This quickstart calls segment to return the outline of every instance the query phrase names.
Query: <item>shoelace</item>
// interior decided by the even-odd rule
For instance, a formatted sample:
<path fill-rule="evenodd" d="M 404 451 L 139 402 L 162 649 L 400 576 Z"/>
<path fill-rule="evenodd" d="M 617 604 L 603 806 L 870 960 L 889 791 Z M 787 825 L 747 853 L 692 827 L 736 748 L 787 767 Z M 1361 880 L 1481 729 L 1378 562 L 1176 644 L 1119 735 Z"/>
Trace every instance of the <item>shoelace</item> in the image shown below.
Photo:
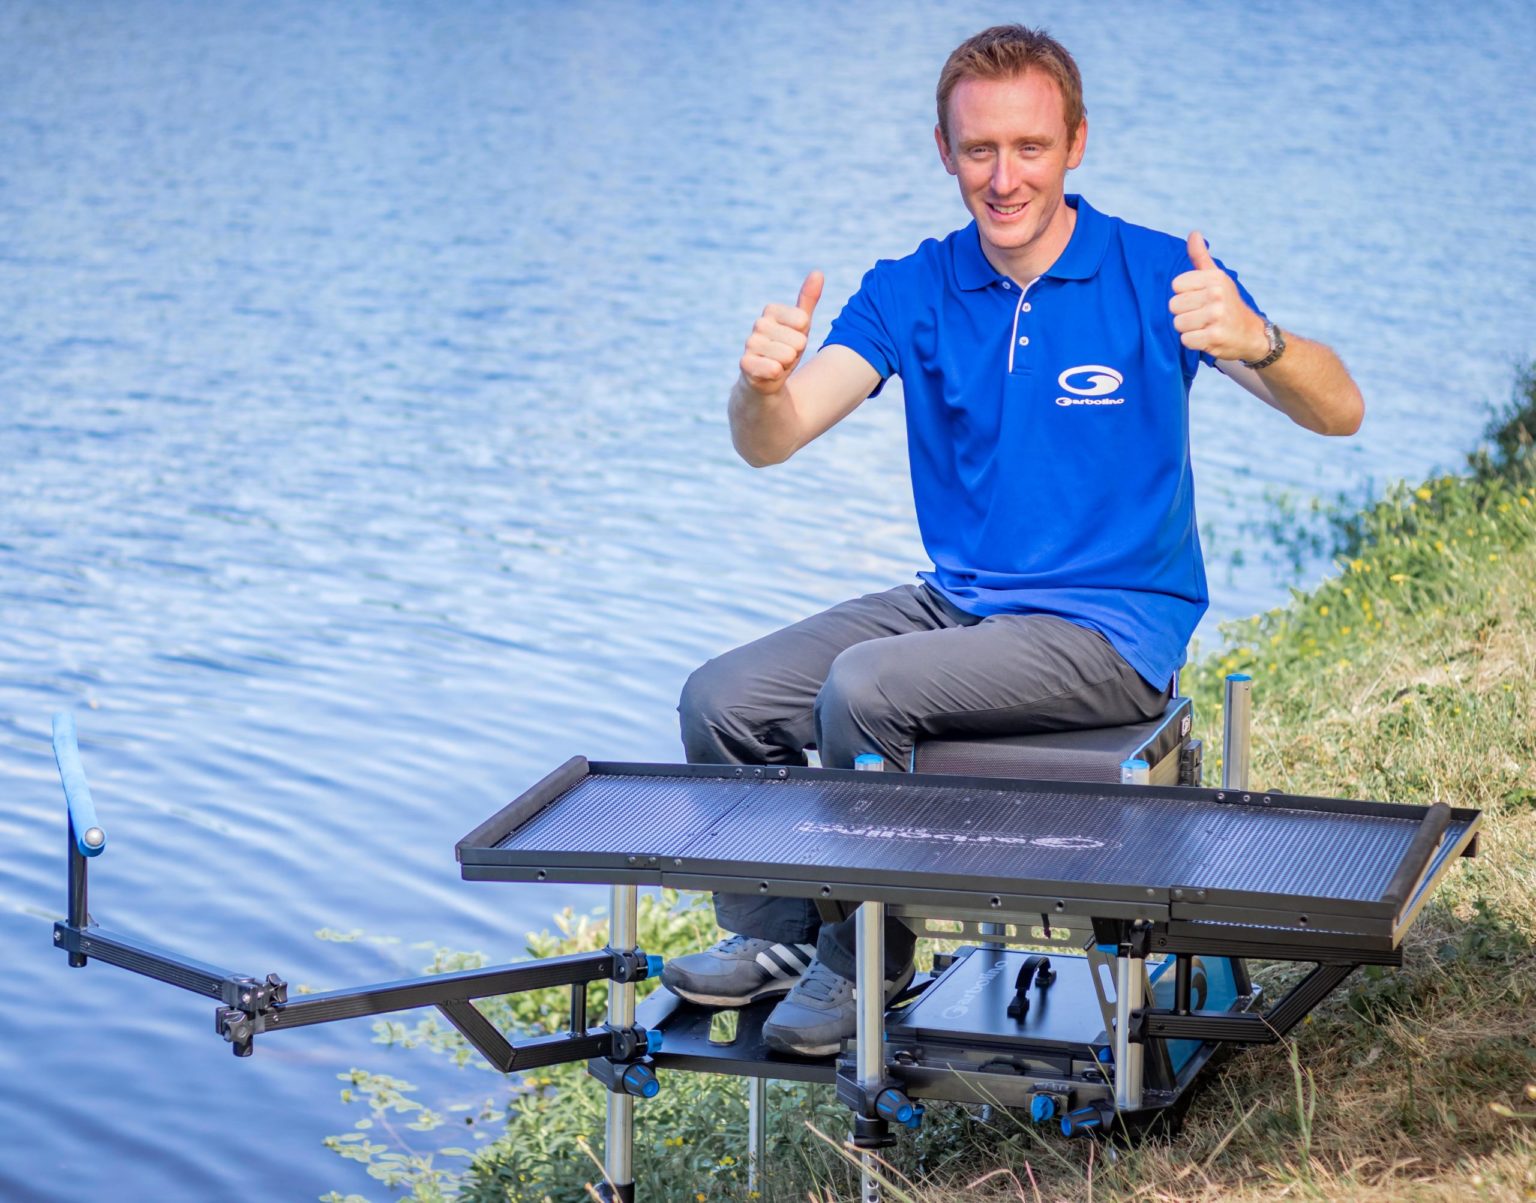
<path fill-rule="evenodd" d="M 851 984 L 818 962 L 813 965 L 797 986 L 798 992 L 820 1001 L 826 1001 L 843 986 L 848 986 L 851 990 Z"/>

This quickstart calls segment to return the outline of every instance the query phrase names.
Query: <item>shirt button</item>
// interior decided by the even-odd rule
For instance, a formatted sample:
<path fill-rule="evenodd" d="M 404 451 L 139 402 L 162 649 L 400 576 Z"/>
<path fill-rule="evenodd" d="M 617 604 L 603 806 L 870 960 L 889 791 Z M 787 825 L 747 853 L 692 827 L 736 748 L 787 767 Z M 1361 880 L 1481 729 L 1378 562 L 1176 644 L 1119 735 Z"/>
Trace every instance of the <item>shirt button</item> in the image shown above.
<path fill-rule="evenodd" d="M 1023 312 L 1031 312 L 1031 306 L 1029 302 L 1025 302 L 1022 307 Z"/>
<path fill-rule="evenodd" d="M 1028 346 L 1030 339 L 1026 336 L 1019 339 L 1019 346 Z"/>
<path fill-rule="evenodd" d="M 1005 279 L 1002 283 L 1002 287 L 1006 290 L 1011 288 L 1010 282 Z"/>

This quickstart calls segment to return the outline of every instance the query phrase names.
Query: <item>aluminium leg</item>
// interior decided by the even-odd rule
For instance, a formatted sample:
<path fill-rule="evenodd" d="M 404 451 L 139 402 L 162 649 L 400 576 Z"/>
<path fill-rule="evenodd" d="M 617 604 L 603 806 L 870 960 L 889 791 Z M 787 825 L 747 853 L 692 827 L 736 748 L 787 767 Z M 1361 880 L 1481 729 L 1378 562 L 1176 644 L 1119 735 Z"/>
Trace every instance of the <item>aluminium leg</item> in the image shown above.
<path fill-rule="evenodd" d="M 1118 956 L 1116 960 L 1114 1055 L 1115 1071 L 1115 1102 L 1118 1110 L 1133 1110 L 1141 1107 L 1143 1088 L 1144 1044 L 1129 1040 L 1132 1013 L 1144 1006 L 1145 964 L 1143 959 L 1130 956 Z"/>
<path fill-rule="evenodd" d="M 607 1097 L 607 1117 L 604 1153 L 604 1169 L 609 1185 L 605 1193 L 613 1203 L 634 1203 L 633 1161 L 635 1096 L 611 1091 Z M 611 888 L 609 945 L 616 951 L 633 950 L 638 944 L 637 886 L 616 885 Z M 633 982 L 619 983 L 610 983 L 608 1022 L 618 1027 L 630 1027 L 635 1023 L 636 991 Z"/>
<path fill-rule="evenodd" d="M 885 910 L 883 902 L 866 901 L 859 907 L 857 925 L 856 970 L 857 1019 L 856 1036 L 856 1071 L 861 1085 L 871 1092 L 877 1090 L 884 1077 L 885 1065 L 883 1022 L 884 1014 L 884 932 Z M 861 1203 L 880 1203 L 881 1193 L 879 1181 L 875 1176 L 877 1161 L 873 1151 L 864 1151 L 861 1155 Z"/>
<path fill-rule="evenodd" d="M 1222 783 L 1222 789 L 1245 792 L 1250 791 L 1251 755 L 1252 678 L 1246 674 L 1233 673 L 1225 678 Z M 1237 958 L 1230 958 L 1236 994 L 1252 997 L 1253 989 L 1245 962 Z"/>
<path fill-rule="evenodd" d="M 748 1089 L 748 1192 L 760 1194 L 762 1190 L 762 1177 L 766 1164 L 767 1092 L 768 1078 L 754 1076 L 747 1079 Z"/>
<path fill-rule="evenodd" d="M 1222 789 L 1245 791 L 1249 789 L 1251 750 L 1251 700 L 1252 678 L 1245 674 L 1229 674 L 1225 681 Z"/>

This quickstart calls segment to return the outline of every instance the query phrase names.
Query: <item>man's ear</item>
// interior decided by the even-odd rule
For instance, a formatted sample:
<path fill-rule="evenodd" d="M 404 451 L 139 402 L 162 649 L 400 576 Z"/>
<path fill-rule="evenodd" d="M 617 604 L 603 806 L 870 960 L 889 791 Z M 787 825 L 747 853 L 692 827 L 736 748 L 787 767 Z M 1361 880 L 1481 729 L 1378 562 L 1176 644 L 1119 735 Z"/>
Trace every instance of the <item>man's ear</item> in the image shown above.
<path fill-rule="evenodd" d="M 1088 134 L 1088 121 L 1085 114 L 1073 138 L 1067 164 L 1069 170 L 1077 168 L 1083 160 Z"/>
<path fill-rule="evenodd" d="M 942 126 L 936 124 L 934 131 L 935 140 L 942 163 L 946 171 L 952 175 L 957 175 L 957 169 L 950 155 L 948 144 Z"/>

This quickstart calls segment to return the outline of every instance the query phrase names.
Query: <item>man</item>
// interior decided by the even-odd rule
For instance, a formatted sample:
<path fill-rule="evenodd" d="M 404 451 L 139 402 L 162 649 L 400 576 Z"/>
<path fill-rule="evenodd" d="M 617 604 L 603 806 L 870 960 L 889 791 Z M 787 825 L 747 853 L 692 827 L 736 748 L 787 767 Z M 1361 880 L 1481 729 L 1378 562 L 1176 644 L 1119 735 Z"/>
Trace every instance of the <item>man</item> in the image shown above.
<path fill-rule="evenodd" d="M 937 150 L 974 220 L 965 228 L 869 271 L 816 354 L 801 365 L 823 277 L 812 271 L 793 306 L 767 305 L 747 341 L 728 409 L 735 448 L 753 467 L 779 463 L 844 418 L 895 374 L 903 379 L 917 520 L 934 568 L 913 584 L 847 602 L 710 661 L 689 678 L 679 708 L 689 762 L 801 764 L 814 743 L 825 766 L 849 768 L 858 754 L 879 754 L 888 768 L 906 769 L 916 739 L 1120 725 L 1159 715 L 1208 597 L 1195 523 L 1188 445 L 1188 386 L 1203 361 L 1304 426 L 1325 434 L 1353 434 L 1364 415 L 1360 392 L 1331 350 L 1274 327 L 1195 231 L 1186 241 L 1107 217 L 1063 190 L 1067 173 L 1082 162 L 1088 134 L 1078 69 L 1067 51 L 1042 32 L 1005 25 L 982 32 L 953 51 L 938 81 Z M 815 1056 L 833 1052 L 855 1028 L 852 920 L 823 926 L 809 901 L 718 896 L 720 926 L 736 934 L 710 950 L 672 960 L 662 980 L 684 998 L 724 1007 L 786 992 L 763 1029 L 777 1050 Z M 898 922 L 887 929 L 887 993 L 911 981 L 914 935 Z"/>

